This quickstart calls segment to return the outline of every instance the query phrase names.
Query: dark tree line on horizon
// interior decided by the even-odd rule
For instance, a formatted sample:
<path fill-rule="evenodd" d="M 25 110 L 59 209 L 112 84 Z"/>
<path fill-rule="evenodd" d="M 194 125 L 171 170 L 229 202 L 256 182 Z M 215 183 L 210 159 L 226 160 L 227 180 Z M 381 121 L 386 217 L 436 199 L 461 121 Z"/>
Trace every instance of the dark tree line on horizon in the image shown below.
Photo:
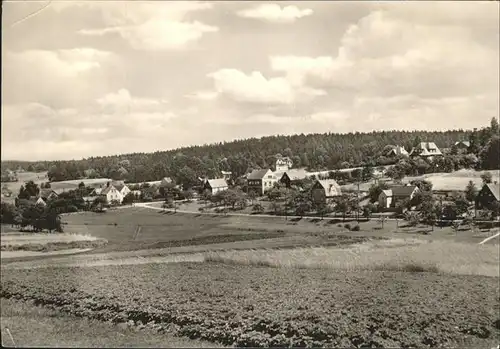
<path fill-rule="evenodd" d="M 284 136 L 272 136 L 188 147 L 151 153 L 137 153 L 90 158 L 70 161 L 44 161 L 32 162 L 6 161 L 2 162 L 2 168 L 16 169 L 20 167 L 28 171 L 48 171 L 49 181 L 74 180 L 85 178 L 108 178 L 130 182 L 139 182 L 159 180 L 164 177 L 170 177 L 187 187 L 195 185 L 199 177 L 219 177 L 221 171 L 231 171 L 234 177 L 238 177 L 255 168 L 273 168 L 277 156 L 288 156 L 293 160 L 293 167 L 304 167 L 311 171 L 331 170 L 361 166 L 380 166 L 394 163 L 394 159 L 389 159 L 385 155 L 391 145 L 404 146 L 409 152 L 415 144 L 422 142 L 434 142 L 440 149 L 449 148 L 457 141 L 471 141 L 469 152 L 476 155 L 480 159 L 478 169 L 499 169 L 499 148 L 498 121 L 493 117 L 490 126 L 472 130 L 428 131 L 381 131 L 366 133 L 357 133 L 338 134 L 332 133 Z"/>

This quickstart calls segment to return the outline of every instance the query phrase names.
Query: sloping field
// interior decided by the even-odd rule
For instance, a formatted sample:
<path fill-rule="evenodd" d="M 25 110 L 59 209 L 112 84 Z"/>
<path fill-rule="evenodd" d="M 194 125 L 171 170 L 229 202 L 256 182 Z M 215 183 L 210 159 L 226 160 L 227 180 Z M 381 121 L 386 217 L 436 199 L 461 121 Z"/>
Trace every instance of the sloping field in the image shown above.
<path fill-rule="evenodd" d="M 55 182 L 51 182 L 51 188 L 56 191 L 71 190 L 77 189 L 79 184 L 82 182 L 87 186 L 93 187 L 97 187 L 101 185 L 105 185 L 107 182 L 112 181 L 111 179 L 107 178 L 98 178 L 94 179 L 88 179 L 72 180 Z"/>
<path fill-rule="evenodd" d="M 478 189 L 482 187 L 482 181 L 480 176 L 487 171 L 482 171 L 466 170 L 461 170 L 449 173 L 435 173 L 418 176 L 411 176 L 403 178 L 403 183 L 408 183 L 413 180 L 420 180 L 424 179 L 431 182 L 433 185 L 433 190 L 444 191 L 463 191 L 467 185 L 469 181 L 473 181 Z M 374 181 L 360 183 L 360 191 L 368 191 Z M 352 191 L 357 190 L 357 184 L 349 184 L 341 186 L 342 190 Z M 500 181 L 500 170 L 489 171 L 492 175 L 492 181 Z"/>
<path fill-rule="evenodd" d="M 150 330 L 135 331 L 130 328 L 118 325 L 105 323 L 97 320 L 91 320 L 62 314 L 56 311 L 28 303 L 1 298 L 1 322 L 2 344 L 6 347 L 76 347 L 114 348 L 127 347 L 198 348 L 214 348 L 214 344 L 180 338 Z M 13 342 L 8 334 L 12 335 Z"/>
<path fill-rule="evenodd" d="M 216 251 L 207 252 L 205 261 L 223 262 L 227 264 L 258 265 L 277 267 L 321 268 L 339 271 L 377 270 L 399 270 L 407 268 L 412 268 L 426 270 L 435 270 L 445 273 L 463 275 L 479 275 L 495 277 L 500 276 L 500 252 L 496 245 L 478 245 L 440 241 L 428 241 L 413 239 L 394 239 L 390 240 L 371 241 L 345 248 L 316 247 L 276 250 Z"/>
<path fill-rule="evenodd" d="M 478 189 L 482 187 L 482 181 L 480 177 L 485 171 L 460 170 L 450 173 L 443 173 L 427 174 L 423 176 L 415 177 L 408 177 L 403 180 L 404 182 L 408 182 L 414 179 L 424 179 L 430 181 L 433 185 L 433 190 L 446 191 L 463 191 L 469 182 L 472 181 Z M 492 181 L 499 181 L 500 175 L 500 170 L 489 171 L 492 175 Z"/>
<path fill-rule="evenodd" d="M 389 271 L 351 272 L 333 272 L 327 269 L 266 268 L 208 263 L 182 263 L 169 265 L 155 264 L 85 268 L 52 268 L 33 270 L 2 270 L 1 297 L 34 300 L 37 304 L 50 306 L 70 314 L 93 319 L 110 320 L 116 323 L 145 324 L 150 328 L 169 331 L 175 334 L 230 345 L 261 347 L 267 346 L 350 347 L 430 347 L 442 346 L 490 348 L 498 344 L 500 315 L 498 278 L 461 276 L 433 273 L 414 273 Z"/>

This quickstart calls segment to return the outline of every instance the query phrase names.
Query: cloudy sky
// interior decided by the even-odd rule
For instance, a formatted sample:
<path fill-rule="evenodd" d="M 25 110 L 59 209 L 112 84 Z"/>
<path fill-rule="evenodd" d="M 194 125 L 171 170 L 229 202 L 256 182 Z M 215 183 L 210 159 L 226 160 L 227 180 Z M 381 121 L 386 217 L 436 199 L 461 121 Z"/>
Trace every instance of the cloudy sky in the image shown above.
<path fill-rule="evenodd" d="M 2 44 L 2 159 L 36 160 L 69 159 L 132 152 L 148 152 L 190 145 L 277 134 L 364 131 L 388 129 L 425 129 L 434 130 L 481 127 L 499 112 L 499 2 L 392 2 L 229 2 L 51 1 L 16 1 L 3 3 Z"/>

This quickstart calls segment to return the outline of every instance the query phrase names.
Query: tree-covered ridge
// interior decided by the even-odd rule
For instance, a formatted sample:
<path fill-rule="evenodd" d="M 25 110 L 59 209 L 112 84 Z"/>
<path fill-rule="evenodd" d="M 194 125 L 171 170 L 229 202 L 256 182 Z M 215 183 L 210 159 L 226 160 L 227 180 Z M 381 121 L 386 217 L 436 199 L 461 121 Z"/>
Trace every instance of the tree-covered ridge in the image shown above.
<path fill-rule="evenodd" d="M 485 152 L 485 148 L 498 133 L 498 124 L 494 118 L 491 125 L 480 130 L 452 130 L 443 132 L 435 131 L 380 131 L 368 133 L 357 133 L 337 134 L 333 133 L 284 136 L 282 135 L 247 139 L 200 146 L 192 146 L 166 151 L 160 151 L 152 153 L 137 153 L 91 158 L 73 161 L 33 162 L 25 162 L 7 161 L 2 163 L 2 168 L 16 169 L 20 167 L 26 170 L 48 170 L 50 181 L 104 177 L 132 182 L 155 181 L 167 176 L 175 179 L 179 183 L 188 185 L 197 181 L 197 177 L 219 177 L 221 171 L 231 171 L 236 178 L 255 168 L 273 168 L 277 156 L 287 156 L 291 158 L 295 167 L 306 167 L 309 171 L 331 170 L 356 166 L 375 166 L 389 164 L 394 162 L 385 156 L 391 144 L 403 146 L 409 151 L 416 144 L 422 142 L 434 142 L 440 148 L 450 148 L 456 142 L 462 140 L 471 140 L 471 151 L 478 156 Z M 489 155 L 489 160 L 484 161 L 490 168 L 496 164 Z"/>

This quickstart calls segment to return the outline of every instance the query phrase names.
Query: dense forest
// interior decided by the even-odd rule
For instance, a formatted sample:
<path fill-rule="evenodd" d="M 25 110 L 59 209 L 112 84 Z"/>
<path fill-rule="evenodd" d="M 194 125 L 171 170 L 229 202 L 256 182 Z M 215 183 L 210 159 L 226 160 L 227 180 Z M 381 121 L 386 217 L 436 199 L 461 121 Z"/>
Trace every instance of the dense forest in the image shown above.
<path fill-rule="evenodd" d="M 418 131 L 384 131 L 380 132 L 339 134 L 331 133 L 255 138 L 197 146 L 185 147 L 173 150 L 150 153 L 138 153 L 101 157 L 94 157 L 73 161 L 54 161 L 34 162 L 6 161 L 2 162 L 2 170 L 22 168 L 27 171 L 49 171 L 48 176 L 51 181 L 103 177 L 130 182 L 154 181 L 168 176 L 187 186 L 197 181 L 197 177 L 219 177 L 221 171 L 232 171 L 234 177 L 238 177 L 255 168 L 273 168 L 277 156 L 288 156 L 293 160 L 293 167 L 304 167 L 311 171 L 332 170 L 343 168 L 362 166 L 378 166 L 394 163 L 394 159 L 389 159 L 385 155 L 392 145 L 404 146 L 408 151 L 419 142 L 435 142 L 440 149 L 451 148 L 456 141 L 470 141 L 471 145 L 468 152 L 477 156 L 479 160 L 477 168 L 492 169 L 499 168 L 499 151 L 498 122 L 494 117 L 488 127 L 471 130 L 454 130 L 442 132 Z"/>

